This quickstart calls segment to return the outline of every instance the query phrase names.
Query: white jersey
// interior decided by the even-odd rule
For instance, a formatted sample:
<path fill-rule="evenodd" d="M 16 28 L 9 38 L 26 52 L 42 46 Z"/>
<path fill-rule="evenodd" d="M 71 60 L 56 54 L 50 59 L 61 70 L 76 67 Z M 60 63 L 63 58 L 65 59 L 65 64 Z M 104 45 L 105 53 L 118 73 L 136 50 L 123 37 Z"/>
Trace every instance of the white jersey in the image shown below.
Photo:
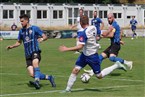
<path fill-rule="evenodd" d="M 89 26 L 88 28 L 84 29 L 84 31 L 80 34 L 79 38 L 79 42 L 80 44 L 84 44 L 83 50 L 83 54 L 87 56 L 93 55 L 94 54 L 98 52 L 98 44 L 95 42 L 97 41 L 96 38 L 97 32 L 96 34 L 97 30 L 95 26 Z"/>
<path fill-rule="evenodd" d="M 78 31 L 82 31 L 83 29 L 80 24 L 80 17 L 77 17 L 77 29 Z"/>

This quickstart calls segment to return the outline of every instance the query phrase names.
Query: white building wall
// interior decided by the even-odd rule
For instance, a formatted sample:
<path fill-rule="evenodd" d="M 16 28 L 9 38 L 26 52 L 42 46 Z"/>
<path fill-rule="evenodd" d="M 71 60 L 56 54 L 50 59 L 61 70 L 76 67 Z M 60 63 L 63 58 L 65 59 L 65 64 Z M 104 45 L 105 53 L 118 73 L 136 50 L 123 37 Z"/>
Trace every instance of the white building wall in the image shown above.
<path fill-rule="evenodd" d="M 47 4 L 42 4 L 44 5 L 30 3 L 29 5 L 19 4 L 13 3 L 15 4 L 2 4 L 1 2 L 0 7 L 0 25 L 7 25 L 9 26 L 13 24 L 14 21 L 18 26 L 22 26 L 21 25 L 19 21 L 19 18 L 21 10 L 30 10 L 30 22 L 32 25 L 36 25 L 45 27 L 52 26 L 64 26 L 69 24 L 69 20 L 73 21 L 72 22 L 72 24 L 74 24 L 76 19 L 78 15 L 78 14 L 76 10 L 80 10 L 78 9 L 83 8 L 86 12 L 90 18 L 90 22 L 93 17 L 92 18 L 91 14 L 93 15 L 92 11 L 95 11 L 95 9 L 98 13 L 98 17 L 101 10 L 102 12 L 107 11 L 108 14 L 110 12 L 117 13 L 117 17 L 119 12 L 120 13 L 121 13 L 122 18 L 116 18 L 116 20 L 120 25 L 122 27 L 128 26 L 129 24 L 130 19 L 131 21 L 131 16 L 136 16 L 136 20 L 137 20 L 139 25 L 144 25 L 145 23 L 145 14 L 144 16 L 145 11 L 144 11 L 145 9 L 141 8 L 141 6 L 139 5 L 132 6 L 122 5 L 118 6 L 120 5 L 94 5 L 96 4 L 88 5 L 83 5 L 79 4 L 73 5 L 69 5 L 61 4 L 63 5 Z M 14 10 L 14 18 L 11 18 L 3 19 L 3 10 Z M 46 10 L 47 12 L 47 18 L 43 18 L 39 19 L 37 17 L 37 11 L 39 10 Z M 54 11 L 62 11 L 63 13 L 63 14 L 62 18 L 59 18 L 59 12 L 57 13 L 57 17 L 58 18 L 54 19 L 53 14 Z M 105 17 L 103 16 L 102 19 L 106 26 L 107 26 L 108 23 L 106 15 Z M 69 11 L 70 7 L 72 10 L 71 17 L 69 17 Z M 102 15 L 106 14 L 104 13 L 102 13 Z"/>

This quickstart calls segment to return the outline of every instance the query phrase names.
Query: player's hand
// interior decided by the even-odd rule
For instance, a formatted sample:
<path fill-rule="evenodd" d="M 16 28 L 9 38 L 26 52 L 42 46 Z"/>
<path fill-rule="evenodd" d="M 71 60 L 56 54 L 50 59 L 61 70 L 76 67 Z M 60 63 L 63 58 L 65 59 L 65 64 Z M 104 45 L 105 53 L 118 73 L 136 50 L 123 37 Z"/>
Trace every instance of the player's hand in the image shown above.
<path fill-rule="evenodd" d="M 12 49 L 12 46 L 9 46 L 5 48 L 8 50 Z"/>
<path fill-rule="evenodd" d="M 44 39 L 43 38 L 38 38 L 37 40 L 40 44 Z"/>
<path fill-rule="evenodd" d="M 126 43 L 124 41 L 120 41 L 120 44 L 123 45 Z"/>
<path fill-rule="evenodd" d="M 63 45 L 59 47 L 59 51 L 63 52 L 67 51 L 67 47 Z"/>

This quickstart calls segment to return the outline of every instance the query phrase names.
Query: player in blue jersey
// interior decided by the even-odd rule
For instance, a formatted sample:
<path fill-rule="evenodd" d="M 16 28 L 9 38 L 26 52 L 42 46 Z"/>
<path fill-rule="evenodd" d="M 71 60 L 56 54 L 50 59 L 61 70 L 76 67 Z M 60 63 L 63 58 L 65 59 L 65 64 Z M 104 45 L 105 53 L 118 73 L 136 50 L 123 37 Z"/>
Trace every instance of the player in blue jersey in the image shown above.
<path fill-rule="evenodd" d="M 89 26 L 89 18 L 86 16 L 84 15 L 80 17 L 80 23 L 83 29 L 84 27 L 84 29 L 81 33 L 79 37 L 79 45 L 72 47 L 61 46 L 60 45 L 59 50 L 63 52 L 68 51 L 74 51 L 78 50 L 83 49 L 82 53 L 81 54 L 78 58 L 76 62 L 76 64 L 72 71 L 72 72 L 68 80 L 67 86 L 65 90 L 62 92 L 71 92 L 71 89 L 73 85 L 76 80 L 78 74 L 80 70 L 86 66 L 87 64 L 92 68 L 94 73 L 95 73 L 96 77 L 100 79 L 109 74 L 114 70 L 118 68 L 124 68 L 125 70 L 125 67 L 121 64 L 118 62 L 117 62 L 113 65 L 109 67 L 104 69 L 101 72 L 100 67 L 100 60 L 98 54 L 98 46 L 96 42 L 96 38 L 97 34 L 96 32 L 97 30 L 95 26 Z"/>
<path fill-rule="evenodd" d="M 97 16 L 97 11 L 94 11 L 93 16 L 94 14 L 94 17 L 91 21 L 91 25 L 94 25 L 96 27 L 97 31 L 97 38 L 98 36 L 100 40 L 101 36 L 100 38 L 101 33 L 101 29 L 102 30 L 104 26 L 104 22 L 99 18 Z M 101 24 L 101 25 L 100 26 L 100 24 Z"/>
<path fill-rule="evenodd" d="M 107 31 L 104 31 L 102 34 L 103 37 L 110 38 L 111 42 L 109 47 L 105 50 L 103 51 L 101 55 L 99 55 L 100 60 L 101 64 L 103 60 L 107 58 L 109 58 L 109 60 L 113 62 L 117 62 L 117 61 L 121 63 L 126 65 L 131 71 L 132 67 L 133 62 L 132 61 L 128 61 L 118 57 L 117 56 L 121 48 L 120 39 L 121 41 L 120 36 L 120 32 L 121 34 L 120 27 L 116 21 L 115 20 L 113 13 L 109 13 L 108 16 L 108 22 L 110 25 Z M 94 74 L 92 70 L 83 70 L 88 73 L 92 76 Z"/>
<path fill-rule="evenodd" d="M 39 42 L 43 42 L 43 41 L 47 40 L 47 37 L 39 27 L 32 25 L 31 26 L 29 22 L 29 18 L 26 14 L 19 16 L 22 27 L 22 30 L 21 28 L 18 35 L 18 39 L 17 42 L 13 45 L 7 47 L 8 50 L 14 48 L 15 48 L 21 45 L 23 41 L 23 43 L 25 52 L 25 56 L 26 60 L 27 68 L 28 71 L 30 76 L 34 78 L 35 79 L 34 83 L 33 81 L 30 81 L 30 84 L 35 85 L 33 86 L 37 89 L 40 89 L 40 86 L 39 81 L 42 80 L 49 80 L 53 88 L 54 87 L 56 86 L 54 81 L 54 77 L 51 75 L 46 75 L 40 72 L 39 64 L 41 59 L 41 51 L 39 47 Z"/>
<path fill-rule="evenodd" d="M 133 33 L 132 38 L 133 39 L 134 39 L 135 35 L 137 39 L 137 35 L 135 31 L 136 31 L 137 20 L 136 22 L 135 17 L 136 16 L 132 16 L 132 20 L 130 20 L 131 29 Z"/>

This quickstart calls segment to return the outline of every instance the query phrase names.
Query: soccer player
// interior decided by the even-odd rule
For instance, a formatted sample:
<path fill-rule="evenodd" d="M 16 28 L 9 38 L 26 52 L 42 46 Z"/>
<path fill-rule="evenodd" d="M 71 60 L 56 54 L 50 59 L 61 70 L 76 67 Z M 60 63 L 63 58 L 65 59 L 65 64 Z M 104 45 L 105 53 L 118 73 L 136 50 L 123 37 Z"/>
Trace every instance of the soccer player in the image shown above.
<path fill-rule="evenodd" d="M 78 58 L 76 62 L 76 64 L 72 71 L 72 72 L 68 80 L 67 86 L 64 92 L 71 92 L 71 89 L 73 85 L 76 80 L 76 78 L 80 70 L 86 66 L 88 64 L 93 70 L 96 76 L 96 77 L 100 79 L 109 74 L 114 70 L 118 68 L 121 68 L 126 69 L 124 65 L 123 65 L 118 62 L 117 62 L 113 65 L 109 67 L 104 69 L 101 72 L 100 67 L 100 60 L 97 52 L 98 50 L 98 46 L 96 42 L 96 38 L 97 34 L 96 31 L 97 31 L 95 26 L 89 26 L 89 18 L 86 16 L 84 15 L 80 17 L 80 23 L 82 27 L 83 29 L 84 27 L 84 31 L 82 31 L 79 37 L 79 45 L 72 47 L 61 46 L 60 45 L 59 50 L 63 52 L 68 51 L 74 51 L 78 50 L 83 49 L 83 51 L 79 57 Z"/>
<path fill-rule="evenodd" d="M 137 39 L 137 35 L 135 31 L 136 31 L 137 20 L 136 22 L 135 17 L 136 16 L 132 16 L 132 20 L 130 20 L 131 29 L 133 33 L 133 34 L 131 39 L 134 39 L 135 35 Z"/>
<path fill-rule="evenodd" d="M 25 56 L 26 60 L 27 68 L 28 71 L 30 76 L 34 78 L 35 80 L 34 82 L 30 81 L 29 83 L 33 85 L 36 89 L 40 89 L 40 86 L 39 81 L 42 80 L 49 80 L 53 88 L 54 87 L 56 86 L 54 81 L 54 77 L 51 75 L 46 75 L 40 72 L 39 64 L 41 59 L 41 51 L 39 47 L 39 42 L 43 42 L 43 41 L 47 40 L 47 37 L 39 27 L 32 25 L 31 26 L 29 22 L 29 18 L 26 14 L 19 16 L 22 27 L 22 30 L 21 28 L 18 35 L 18 39 L 16 43 L 7 47 L 8 50 L 14 48 L 15 48 L 21 45 L 23 41 L 23 43 L 25 52 Z"/>
<path fill-rule="evenodd" d="M 82 9 L 80 9 L 79 12 L 79 16 L 77 18 L 75 25 L 74 25 L 70 28 L 73 29 L 75 27 L 77 27 L 77 32 L 76 45 L 80 44 L 79 43 L 79 42 L 78 38 L 80 33 L 83 29 L 80 24 L 80 17 L 84 14 L 84 10 Z M 81 52 L 77 51 L 76 50 L 75 54 L 79 54 Z"/>
<path fill-rule="evenodd" d="M 120 35 L 122 32 L 120 29 L 120 27 L 116 21 L 115 20 L 113 13 L 109 13 L 108 16 L 108 22 L 110 25 L 110 26 L 106 32 L 105 30 L 102 34 L 103 37 L 110 38 L 111 42 L 110 46 L 105 50 L 103 51 L 101 55 L 99 55 L 100 60 L 101 64 L 103 60 L 107 58 L 109 58 L 109 60 L 113 62 L 117 62 L 117 61 L 121 63 L 126 65 L 131 71 L 133 62 L 131 61 L 127 61 L 121 58 L 117 57 L 118 54 L 121 48 L 120 42 L 121 38 Z M 83 71 L 88 72 L 91 76 L 95 73 L 91 70 L 85 70 Z"/>
<path fill-rule="evenodd" d="M 104 26 L 104 22 L 99 18 L 97 16 L 97 11 L 94 11 L 93 15 L 94 17 L 91 21 L 91 25 L 94 25 L 96 27 L 97 31 L 97 36 L 98 40 L 97 38 L 98 42 L 101 38 L 100 36 L 101 34 L 101 30 L 102 30 Z M 99 43 L 99 48 L 101 48 L 101 45 Z M 101 27 L 100 25 L 101 23 Z"/>

